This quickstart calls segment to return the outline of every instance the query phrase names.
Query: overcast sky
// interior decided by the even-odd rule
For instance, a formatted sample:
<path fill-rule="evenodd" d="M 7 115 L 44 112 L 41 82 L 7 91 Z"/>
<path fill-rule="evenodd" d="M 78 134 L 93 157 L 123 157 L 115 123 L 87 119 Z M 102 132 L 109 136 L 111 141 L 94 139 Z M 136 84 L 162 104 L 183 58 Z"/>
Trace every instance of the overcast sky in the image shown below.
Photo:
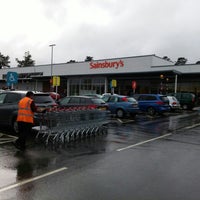
<path fill-rule="evenodd" d="M 154 54 L 161 57 L 168 56 L 172 61 L 176 61 L 178 57 L 184 57 L 188 59 L 188 63 L 194 63 L 200 59 L 200 0 L 97 0 L 0 0 L 0 17 L 1 21 L 0 38 L 0 52 L 5 56 L 9 55 L 11 63 L 11 67 L 16 67 L 15 57 L 20 60 L 24 59 L 25 52 L 29 51 L 36 65 L 49 64 L 51 61 L 51 51 L 50 44 L 55 44 L 53 57 L 54 63 L 63 63 L 70 60 L 83 61 L 87 56 L 91 56 L 95 59 L 101 59 Z"/>

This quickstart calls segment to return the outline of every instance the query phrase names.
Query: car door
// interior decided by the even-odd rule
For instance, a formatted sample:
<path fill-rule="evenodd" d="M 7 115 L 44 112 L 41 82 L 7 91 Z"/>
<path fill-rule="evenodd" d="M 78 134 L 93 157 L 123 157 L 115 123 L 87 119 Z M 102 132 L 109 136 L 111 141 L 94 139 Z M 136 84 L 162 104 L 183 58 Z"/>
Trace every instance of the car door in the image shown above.
<path fill-rule="evenodd" d="M 146 110 L 148 106 L 147 96 L 145 95 L 141 95 L 140 97 L 139 95 L 138 101 L 138 105 L 140 109 L 140 110 L 145 111 L 146 111 Z"/>
<path fill-rule="evenodd" d="M 3 125 L 11 125 L 13 117 L 17 117 L 18 105 L 19 100 L 23 97 L 19 94 L 15 93 L 1 93 L 0 96 L 0 124 Z"/>
<path fill-rule="evenodd" d="M 154 107 L 152 108 L 157 109 L 158 105 L 156 102 L 159 100 L 157 99 L 156 95 L 145 95 L 143 96 L 139 99 L 140 104 L 142 104 L 143 109 L 146 110 L 150 107 Z"/>
<path fill-rule="evenodd" d="M 107 103 L 108 103 L 109 109 L 111 112 L 111 113 L 115 113 L 117 109 L 117 107 L 118 97 L 116 96 L 110 96 L 110 97 Z"/>

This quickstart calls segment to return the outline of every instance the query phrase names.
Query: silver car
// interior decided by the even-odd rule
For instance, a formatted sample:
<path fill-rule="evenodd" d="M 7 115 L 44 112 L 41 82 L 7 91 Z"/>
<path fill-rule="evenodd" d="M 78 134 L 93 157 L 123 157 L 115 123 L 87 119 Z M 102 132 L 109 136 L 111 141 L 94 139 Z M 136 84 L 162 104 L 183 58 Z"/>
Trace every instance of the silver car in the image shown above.
<path fill-rule="evenodd" d="M 181 108 L 180 102 L 178 101 L 176 97 L 172 96 L 167 96 L 168 100 L 169 98 L 169 103 L 171 110 L 171 111 L 180 110 Z"/>

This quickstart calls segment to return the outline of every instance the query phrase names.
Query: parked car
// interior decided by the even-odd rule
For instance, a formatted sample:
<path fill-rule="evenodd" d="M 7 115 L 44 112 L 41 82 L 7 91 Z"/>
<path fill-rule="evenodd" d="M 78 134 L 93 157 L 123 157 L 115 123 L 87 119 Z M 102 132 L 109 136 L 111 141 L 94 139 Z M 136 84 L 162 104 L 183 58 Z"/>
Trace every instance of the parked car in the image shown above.
<path fill-rule="evenodd" d="M 96 97 L 97 98 L 102 98 L 102 95 L 98 94 L 84 94 L 84 96 Z"/>
<path fill-rule="evenodd" d="M 141 111 L 146 112 L 150 115 L 152 116 L 156 114 L 156 113 L 161 114 L 163 114 L 165 112 L 169 112 L 170 110 L 169 101 L 166 95 L 156 94 L 140 94 L 138 97 L 138 104 Z"/>
<path fill-rule="evenodd" d="M 85 107 L 98 109 L 103 110 L 108 110 L 108 105 L 100 98 L 85 96 L 66 96 L 58 101 L 58 105 L 61 107 L 69 108 L 74 107 Z"/>
<path fill-rule="evenodd" d="M 108 105 L 108 107 L 111 112 L 111 114 L 115 114 L 117 117 L 122 118 L 129 115 L 133 117 L 140 112 L 138 105 L 138 102 L 132 97 L 121 95 L 113 94 L 115 95 L 108 94 L 104 94 L 102 98 Z"/>
<path fill-rule="evenodd" d="M 18 102 L 26 95 L 27 91 L 12 91 L 6 90 L 1 93 L 0 94 L 0 125 L 10 127 L 16 133 L 18 128 L 17 127 L 17 123 L 16 121 L 18 109 Z M 57 105 L 50 95 L 45 93 L 39 92 L 34 93 L 34 100 L 37 107 L 44 108 L 49 108 L 57 106 Z M 35 113 L 34 118 L 35 125 L 39 123 L 38 113 Z"/>
<path fill-rule="evenodd" d="M 191 110 L 195 107 L 196 103 L 196 101 L 195 94 L 191 93 L 171 93 L 168 95 L 175 96 L 180 103 L 181 107 L 186 110 Z"/>
<path fill-rule="evenodd" d="M 176 98 L 175 96 L 167 96 L 168 100 L 169 100 L 169 104 L 171 109 L 171 111 L 180 110 L 181 108 L 181 106 L 179 102 Z"/>
<path fill-rule="evenodd" d="M 56 101 L 60 99 L 61 98 L 60 94 L 59 94 L 55 92 L 49 92 L 48 94 Z"/>

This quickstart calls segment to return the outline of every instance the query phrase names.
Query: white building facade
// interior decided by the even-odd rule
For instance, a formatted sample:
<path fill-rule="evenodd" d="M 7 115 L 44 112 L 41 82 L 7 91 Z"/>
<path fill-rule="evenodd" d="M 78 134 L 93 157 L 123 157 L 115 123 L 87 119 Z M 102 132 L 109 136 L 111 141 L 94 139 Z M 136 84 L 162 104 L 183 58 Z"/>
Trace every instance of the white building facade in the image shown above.
<path fill-rule="evenodd" d="M 132 82 L 136 82 L 136 87 L 133 92 L 139 93 L 164 93 L 178 91 L 185 91 L 199 93 L 200 91 L 200 82 L 198 77 L 200 74 L 200 65 L 194 65 L 196 64 L 176 66 L 170 61 L 164 59 L 153 54 L 153 55 L 136 56 L 96 60 L 93 60 L 89 62 L 78 62 L 42 65 L 19 68 L 8 68 L 0 70 L 0 87 L 3 88 L 7 87 L 7 72 L 14 72 L 18 74 L 18 82 L 12 86 L 16 89 L 24 90 L 51 91 L 51 75 L 54 76 L 60 77 L 60 85 L 55 88 L 59 90 L 57 91 L 66 95 L 79 95 L 91 93 L 96 93 L 100 94 L 112 91 L 111 90 L 111 84 L 112 80 L 116 80 L 116 86 L 114 89 L 116 93 L 125 94 L 129 94 L 133 91 Z"/>

